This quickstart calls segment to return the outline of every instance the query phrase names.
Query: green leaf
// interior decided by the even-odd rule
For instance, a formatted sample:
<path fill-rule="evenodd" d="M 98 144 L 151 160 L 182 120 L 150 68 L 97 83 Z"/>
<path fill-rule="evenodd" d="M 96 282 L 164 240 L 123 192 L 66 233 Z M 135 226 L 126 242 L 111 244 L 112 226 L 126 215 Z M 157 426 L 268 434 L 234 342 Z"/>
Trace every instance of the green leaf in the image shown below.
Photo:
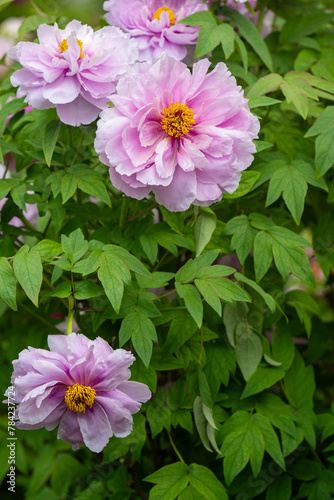
<path fill-rule="evenodd" d="M 247 398 L 264 390 L 273 386 L 274 385 L 285 376 L 285 372 L 281 369 L 277 368 L 266 368 L 258 367 L 257 369 L 248 380 L 244 390 L 241 396 L 241 399 Z"/>
<path fill-rule="evenodd" d="M 58 138 L 60 127 L 60 120 L 53 120 L 46 125 L 45 132 L 43 136 L 43 150 L 46 162 L 49 167 L 51 166 L 51 162 L 55 147 Z"/>
<path fill-rule="evenodd" d="M 62 248 L 65 253 L 70 261 L 72 265 L 80 259 L 88 250 L 88 242 L 84 238 L 82 231 L 79 229 L 71 233 L 68 237 L 62 233 L 61 238 L 61 242 Z"/>
<path fill-rule="evenodd" d="M 238 27 L 240 33 L 243 38 L 250 44 L 253 49 L 258 55 L 271 72 L 273 70 L 273 65 L 270 53 L 267 46 L 265 42 L 252 22 L 244 16 L 237 11 L 229 7 L 225 7 L 220 10 L 226 15 L 236 23 Z"/>
<path fill-rule="evenodd" d="M 177 21 L 181 24 L 185 24 L 189 26 L 200 26 L 204 24 L 209 24 L 216 25 L 217 23 L 216 18 L 211 12 L 203 10 L 201 10 L 184 18 L 179 21 Z"/>
<path fill-rule="evenodd" d="M 179 316 L 172 320 L 168 333 L 164 346 L 164 354 L 166 357 L 168 356 L 177 350 L 194 335 L 198 328 L 194 320 L 186 313 L 179 314 Z"/>
<path fill-rule="evenodd" d="M 269 268 L 273 258 L 272 247 L 272 239 L 270 235 L 264 231 L 260 231 L 255 238 L 254 243 L 254 265 L 256 280 L 261 282 L 261 280 L 267 272 Z"/>
<path fill-rule="evenodd" d="M 12 309 L 17 312 L 16 295 L 16 285 L 13 271 L 9 263 L 5 257 L 0 257 L 0 299 Z"/>
<path fill-rule="evenodd" d="M 123 346 L 131 337 L 135 349 L 144 364 L 146 368 L 148 368 L 152 354 L 152 341 L 157 342 L 157 336 L 154 324 L 148 317 L 143 314 L 141 310 L 131 313 L 124 318 L 119 333 L 119 338 L 120 346 Z"/>
<path fill-rule="evenodd" d="M 35 31 L 41 24 L 46 23 L 52 23 L 56 20 L 54 16 L 47 16 L 44 14 L 42 15 L 38 14 L 34 14 L 25 18 L 18 30 L 19 37 L 30 31 Z M 8 3 L 10 2 L 5 2 Z"/>
<path fill-rule="evenodd" d="M 246 465 L 249 460 L 250 460 L 253 473 L 255 477 L 259 474 L 264 454 L 265 446 L 265 441 L 261 432 L 251 419 L 248 420 L 248 425 L 232 432 L 223 442 L 222 452 L 225 457 L 223 465 L 224 469 L 224 475 L 228 486 L 233 480 Z"/>
<path fill-rule="evenodd" d="M 29 250 L 28 246 L 24 245 L 16 255 L 13 262 L 15 276 L 19 282 L 29 299 L 33 302 L 36 307 L 38 307 L 38 298 L 43 278 L 43 269 L 40 256 L 38 252 L 30 251 Z"/>
<path fill-rule="evenodd" d="M 266 202 L 266 206 L 270 205 L 278 199 L 283 191 L 283 198 L 296 223 L 299 225 L 304 208 L 304 202 L 307 191 L 307 183 L 302 174 L 291 165 L 286 165 L 275 172 L 272 176 L 269 185 Z"/>
<path fill-rule="evenodd" d="M 290 403 L 296 408 L 313 408 L 313 394 L 315 390 L 315 384 L 313 366 L 306 366 L 301 356 L 297 350 L 293 362 L 285 377 L 285 385 L 287 397 Z"/>
<path fill-rule="evenodd" d="M 72 173 L 68 173 L 62 178 L 61 185 L 61 191 L 63 203 L 64 204 L 71 198 L 76 191 L 77 187 L 77 180 L 74 175 L 70 174 Z"/>
<path fill-rule="evenodd" d="M 102 250 L 106 251 L 107 250 L 110 255 L 114 255 L 120 259 L 130 270 L 142 276 L 149 278 L 151 276 L 145 265 L 141 263 L 142 262 L 132 255 L 124 248 L 120 246 L 114 245 L 105 245 Z"/>
<path fill-rule="evenodd" d="M 245 380 L 248 381 L 257 368 L 262 358 L 263 350 L 261 340 L 250 328 L 246 323 L 241 322 L 237 325 L 236 332 L 236 352 L 238 364 Z"/>
<path fill-rule="evenodd" d="M 236 366 L 235 351 L 225 343 L 218 344 L 208 343 L 205 349 L 206 349 L 207 358 L 209 361 L 205 369 L 205 373 L 212 393 L 214 398 L 218 393 L 221 382 L 227 387 L 229 383 L 230 372 L 234 374 Z"/>
<path fill-rule="evenodd" d="M 258 97 L 278 89 L 280 85 L 284 80 L 279 74 L 275 73 L 271 73 L 261 78 L 250 88 L 246 94 L 248 98 L 254 97 Z"/>
<path fill-rule="evenodd" d="M 202 252 L 211 239 L 212 235 L 216 228 L 216 218 L 215 214 L 205 212 L 200 214 L 195 224 L 194 229 L 195 238 L 196 244 L 196 257 L 198 257 Z"/>
<path fill-rule="evenodd" d="M 317 137 L 315 142 L 316 150 L 315 162 L 316 168 L 316 174 L 317 178 L 322 177 L 334 164 L 334 129 L 330 129 L 328 130 L 324 129 L 324 131 L 321 135 Z"/>
<path fill-rule="evenodd" d="M 164 398 L 162 388 L 158 393 L 153 401 L 148 407 L 147 412 L 147 419 L 150 425 L 152 432 L 152 438 L 154 439 L 165 427 L 170 433 L 171 427 L 171 412 L 169 408 L 163 404 Z"/>
<path fill-rule="evenodd" d="M 11 196 L 15 204 L 20 208 L 25 211 L 26 211 L 26 206 L 24 198 L 27 190 L 27 187 L 25 183 L 21 183 L 19 186 L 12 188 L 11 192 Z"/>
<path fill-rule="evenodd" d="M 186 307 L 191 315 L 195 321 L 199 329 L 201 327 L 203 318 L 203 304 L 199 293 L 195 286 L 188 284 L 182 285 L 176 282 L 176 289 L 179 296 L 184 299 Z"/>
<path fill-rule="evenodd" d="M 228 496 L 224 487 L 211 470 L 204 466 L 192 463 L 189 468 L 189 480 L 191 485 L 201 494 L 208 500 L 228 500 Z"/>
<path fill-rule="evenodd" d="M 302 38 L 315 32 L 322 26 L 332 21 L 333 16 L 329 13 L 322 13 L 314 14 L 314 12 L 311 16 L 301 15 L 295 16 L 288 20 L 284 25 L 280 34 L 279 40 L 281 44 L 296 42 Z"/>
<path fill-rule="evenodd" d="M 301 87 L 296 84 L 290 82 L 284 81 L 280 86 L 283 93 L 288 103 L 293 103 L 297 110 L 300 115 L 306 120 L 308 113 L 309 110 L 308 97 L 305 93 Z"/>
<path fill-rule="evenodd" d="M 295 424 L 294 422 L 295 418 L 295 413 L 292 407 L 284 403 L 281 398 L 276 395 L 269 393 L 265 393 L 261 395 L 260 400 L 256 404 L 256 408 L 257 412 L 266 417 L 271 423 L 273 425 L 290 436 L 296 438 L 297 434 Z"/>
<path fill-rule="evenodd" d="M 279 100 L 264 96 L 255 96 L 250 98 L 248 103 L 249 109 L 254 109 L 254 108 L 270 106 L 276 104 L 281 103 L 281 101 Z"/>
<path fill-rule="evenodd" d="M 142 361 L 138 357 L 131 367 L 131 380 L 141 382 L 145 384 L 149 387 L 152 392 L 156 392 L 157 384 L 157 376 L 156 372 L 152 367 L 146 368 Z"/>
<path fill-rule="evenodd" d="M 40 255 L 43 260 L 48 260 L 53 258 L 59 255 L 63 252 L 61 244 L 55 241 L 47 239 L 45 239 L 40 241 L 30 250 L 33 251 L 37 251 Z"/>
<path fill-rule="evenodd" d="M 230 219 L 226 225 L 224 230 L 224 234 L 233 234 L 231 242 L 231 250 L 236 250 L 237 255 L 242 265 L 244 263 L 246 258 L 251 250 L 253 246 L 254 239 L 257 233 L 257 232 L 250 224 L 248 217 L 246 215 L 242 215 Z"/>
<path fill-rule="evenodd" d="M 208 435 L 208 426 L 210 426 L 203 410 L 203 403 L 199 395 L 195 397 L 193 404 L 193 409 L 195 424 L 202 443 L 207 451 L 212 452 L 210 441 Z"/>
<path fill-rule="evenodd" d="M 124 286 L 123 282 L 124 278 L 123 272 L 128 272 L 128 270 L 121 260 L 115 257 L 108 252 L 104 252 L 100 257 L 100 267 L 98 271 L 98 277 L 101 282 L 107 296 L 117 314 L 119 313 L 120 308 L 124 291 Z"/>
<path fill-rule="evenodd" d="M 269 420 L 265 417 L 257 413 L 253 417 L 254 423 L 258 428 L 261 432 L 264 438 L 265 442 L 265 449 L 267 452 L 284 471 L 285 469 L 285 464 L 279 441 L 277 435 L 271 425 Z"/>
<path fill-rule="evenodd" d="M 197 272 L 203 267 L 210 266 L 219 255 L 219 250 L 212 250 L 200 256 L 195 259 L 189 259 L 184 266 L 179 269 L 175 276 L 176 281 L 181 282 L 179 283 L 184 283 L 188 282 L 192 280 L 197 276 Z"/>
<path fill-rule="evenodd" d="M 258 285 L 252 280 L 239 273 L 235 273 L 235 278 L 239 281 L 245 283 L 252 288 L 258 293 L 260 294 L 271 311 L 273 313 L 276 309 L 276 305 L 275 300 Z"/>
<path fill-rule="evenodd" d="M 78 300 L 85 300 L 90 298 L 97 297 L 104 294 L 102 288 L 95 283 L 91 281 L 87 280 L 83 281 L 82 281 L 75 283 L 74 292 L 74 297 Z"/>
<path fill-rule="evenodd" d="M 210 23 L 206 23 L 201 26 L 198 35 L 195 54 L 195 58 L 199 58 L 212 51 L 215 47 L 221 43 L 221 36 L 222 34 L 218 26 Z"/>
<path fill-rule="evenodd" d="M 281 362 L 282 364 L 281 366 L 282 370 L 288 370 L 292 364 L 295 354 L 295 349 L 293 341 L 292 336 L 285 323 L 281 322 L 276 325 L 276 326 L 272 342 L 272 352 L 274 359 Z"/>
<path fill-rule="evenodd" d="M 225 56 L 226 59 L 228 59 L 234 50 L 234 47 L 235 33 L 233 29 L 229 24 L 225 23 L 219 25 L 218 26 L 220 33 L 221 42 Z"/>
<path fill-rule="evenodd" d="M 259 178 L 261 174 L 259 172 L 253 171 L 244 171 L 243 170 L 241 179 L 238 188 L 232 194 L 228 193 L 224 193 L 224 199 L 234 199 L 243 197 L 251 191 L 254 185 Z"/>
<path fill-rule="evenodd" d="M 189 469 L 187 465 L 181 462 L 177 462 L 161 468 L 160 469 L 144 479 L 144 481 L 148 481 L 154 483 L 159 483 L 150 490 L 150 500 L 174 500 L 188 484 L 189 480 L 188 472 L 189 474 Z"/>

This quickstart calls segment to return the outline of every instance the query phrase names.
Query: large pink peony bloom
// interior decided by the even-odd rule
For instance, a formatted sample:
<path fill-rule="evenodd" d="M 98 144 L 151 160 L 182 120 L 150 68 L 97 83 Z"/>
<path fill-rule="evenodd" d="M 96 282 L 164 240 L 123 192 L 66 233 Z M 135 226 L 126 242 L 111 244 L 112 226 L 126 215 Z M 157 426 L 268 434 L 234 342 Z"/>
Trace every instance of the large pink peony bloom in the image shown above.
<path fill-rule="evenodd" d="M 56 107 L 59 117 L 64 123 L 76 126 L 83 124 L 88 124 L 95 120 L 102 109 L 107 107 L 109 96 L 115 91 L 115 84 L 120 76 L 126 72 L 131 64 L 137 60 L 138 51 L 136 42 L 118 28 L 109 26 L 94 32 L 92 28 L 75 20 L 68 24 L 64 30 L 59 29 L 56 22 L 54 26 L 42 25 L 38 28 L 37 33 L 40 44 L 28 42 L 20 42 L 10 52 L 11 57 L 21 63 L 23 67 L 12 75 L 11 82 L 15 87 L 19 85 L 19 96 L 27 95 L 26 100 L 32 106 L 38 109 L 46 109 L 52 107 Z"/>
<path fill-rule="evenodd" d="M 179 60 L 184 59 L 187 53 L 187 45 L 196 43 L 199 29 L 198 27 L 192 27 L 182 24 L 177 24 L 180 20 L 198 11 L 207 10 L 207 6 L 200 0 L 109 0 L 104 3 L 104 9 L 109 12 L 104 16 L 109 24 L 119 26 L 137 40 L 139 49 L 139 61 L 144 61 L 152 59 L 159 56 L 165 51 L 170 55 Z"/>
<path fill-rule="evenodd" d="M 171 211 L 184 211 L 192 204 L 207 206 L 221 199 L 224 192 L 232 193 L 237 189 L 242 171 L 250 165 L 253 159 L 252 153 L 256 151 L 253 141 L 259 130 L 259 120 L 250 112 L 242 91 L 223 63 L 219 63 L 211 73 L 206 74 L 211 62 L 205 59 L 195 63 L 192 75 L 185 64 L 165 55 L 153 63 L 137 63 L 131 73 L 121 79 L 117 87 L 117 95 L 111 97 L 115 107 L 103 111 L 99 120 L 95 148 L 102 162 L 110 167 L 110 177 L 113 184 L 127 195 L 140 200 L 153 191 L 157 201 Z"/>
<path fill-rule="evenodd" d="M 59 424 L 58 438 L 71 444 L 74 450 L 84 444 L 94 452 L 100 452 L 107 444 L 111 436 L 124 437 L 131 433 L 133 423 L 132 414 L 137 413 L 142 405 L 138 401 L 145 402 L 150 399 L 151 393 L 147 386 L 141 383 L 128 381 L 131 374 L 129 368 L 135 358 L 131 353 L 121 349 L 114 350 L 100 337 L 93 341 L 81 334 L 73 333 L 69 336 L 61 335 L 49 335 L 48 340 L 50 351 L 30 347 L 20 352 L 18 360 L 13 361 L 14 371 L 12 377 L 12 382 L 16 392 L 17 413 L 19 421 L 16 426 L 25 429 L 38 429 L 44 427 L 48 430 L 52 430 Z"/>

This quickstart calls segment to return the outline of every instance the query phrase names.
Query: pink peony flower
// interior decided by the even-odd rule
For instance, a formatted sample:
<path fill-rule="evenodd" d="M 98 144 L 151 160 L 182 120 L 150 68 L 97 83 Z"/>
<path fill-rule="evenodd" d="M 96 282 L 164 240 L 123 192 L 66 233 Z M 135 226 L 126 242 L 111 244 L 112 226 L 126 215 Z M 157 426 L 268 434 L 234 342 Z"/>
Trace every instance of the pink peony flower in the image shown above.
<path fill-rule="evenodd" d="M 118 28 L 114 27 L 105 27 L 95 32 L 87 25 L 82 26 L 80 22 L 74 20 L 68 24 L 64 30 L 59 29 L 56 22 L 54 26 L 42 25 L 38 28 L 37 33 L 40 44 L 28 42 L 19 42 L 10 52 L 11 57 L 21 63 L 23 67 L 12 75 L 11 82 L 15 87 L 19 85 L 19 96 L 27 96 L 26 101 L 32 106 L 38 109 L 44 109 L 56 107 L 60 120 L 67 124 L 75 126 L 82 124 L 88 124 L 96 119 L 101 109 L 106 108 L 110 95 L 115 91 L 115 83 L 121 75 L 128 71 L 129 66 L 137 60 L 138 52 L 136 42 Z"/>
<path fill-rule="evenodd" d="M 68 336 L 58 335 L 51 335 L 47 338 L 50 351 L 28 347 L 19 354 L 19 359 L 13 361 L 14 370 L 11 383 L 15 386 L 18 420 L 17 427 L 24 429 L 38 429 L 44 427 L 50 431 L 58 425 L 58 438 L 71 444 L 74 451 L 84 444 L 94 452 L 100 452 L 107 444 L 111 436 L 124 437 L 131 433 L 133 422 L 132 414 L 137 413 L 142 405 L 138 401 L 145 402 L 151 398 L 151 392 L 143 383 L 128 381 L 131 374 L 129 368 L 135 359 L 131 353 L 122 349 L 113 350 L 107 342 L 99 337 L 93 341 L 81 334 L 72 333 Z"/>
<path fill-rule="evenodd" d="M 139 49 L 139 61 L 144 61 L 152 59 L 159 56 L 165 51 L 170 55 L 179 60 L 184 59 L 187 53 L 186 45 L 192 44 L 196 44 L 199 28 L 197 27 L 192 27 L 182 24 L 177 24 L 180 20 L 198 11 L 207 10 L 207 6 L 200 0 L 186 0 L 182 1 L 176 0 L 109 0 L 104 2 L 104 9 L 109 12 L 104 16 L 109 24 L 119 26 L 137 40 Z"/>
<path fill-rule="evenodd" d="M 232 193 L 237 189 L 242 171 L 251 164 L 256 149 L 252 141 L 259 131 L 259 121 L 250 111 L 243 93 L 224 63 L 219 63 L 211 73 L 206 74 L 211 63 L 205 59 L 194 64 L 192 75 L 184 63 L 165 55 L 153 63 L 138 63 L 128 75 L 120 79 L 117 89 L 118 94 L 111 97 L 115 107 L 103 111 L 99 120 L 95 146 L 101 161 L 110 167 L 110 177 L 113 184 L 127 195 L 140 200 L 153 191 L 157 201 L 171 211 L 184 211 L 192 204 L 207 206 L 221 199 L 224 192 Z"/>

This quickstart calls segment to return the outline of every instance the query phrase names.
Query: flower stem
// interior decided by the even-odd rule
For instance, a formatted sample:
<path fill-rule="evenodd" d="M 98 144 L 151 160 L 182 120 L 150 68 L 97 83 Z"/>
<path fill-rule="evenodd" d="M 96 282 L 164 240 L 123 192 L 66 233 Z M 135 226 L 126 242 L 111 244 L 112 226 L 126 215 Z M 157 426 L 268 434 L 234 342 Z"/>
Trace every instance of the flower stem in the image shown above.
<path fill-rule="evenodd" d="M 73 322 L 75 310 L 74 309 L 74 299 L 71 295 L 69 298 L 69 307 L 68 314 L 67 325 L 66 334 L 69 335 L 72 333 L 73 329 Z"/>
<path fill-rule="evenodd" d="M 171 433 L 167 431 L 169 439 L 170 442 L 172 446 L 174 451 L 178 457 L 181 462 L 185 464 L 184 460 L 183 459 L 174 442 L 172 438 Z"/>

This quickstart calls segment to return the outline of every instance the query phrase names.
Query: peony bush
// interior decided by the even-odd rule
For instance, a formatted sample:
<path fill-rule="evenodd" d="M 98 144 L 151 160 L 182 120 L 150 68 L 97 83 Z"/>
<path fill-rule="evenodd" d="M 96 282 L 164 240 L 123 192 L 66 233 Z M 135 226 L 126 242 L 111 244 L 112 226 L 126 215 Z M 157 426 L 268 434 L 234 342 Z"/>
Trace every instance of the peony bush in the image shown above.
<path fill-rule="evenodd" d="M 0 315 L 3 400 L 0 423 L 2 497 L 30 500 L 190 500 L 296 500 L 330 500 L 334 495 L 333 323 L 334 216 L 334 96 L 333 7 L 328 0 L 310 0 L 306 2 L 167 0 L 112 0 L 96 2 L 30 2 L 2 1 L 0 26 L 15 25 L 15 35 L 1 31 L 5 67 L 0 82 Z"/>

